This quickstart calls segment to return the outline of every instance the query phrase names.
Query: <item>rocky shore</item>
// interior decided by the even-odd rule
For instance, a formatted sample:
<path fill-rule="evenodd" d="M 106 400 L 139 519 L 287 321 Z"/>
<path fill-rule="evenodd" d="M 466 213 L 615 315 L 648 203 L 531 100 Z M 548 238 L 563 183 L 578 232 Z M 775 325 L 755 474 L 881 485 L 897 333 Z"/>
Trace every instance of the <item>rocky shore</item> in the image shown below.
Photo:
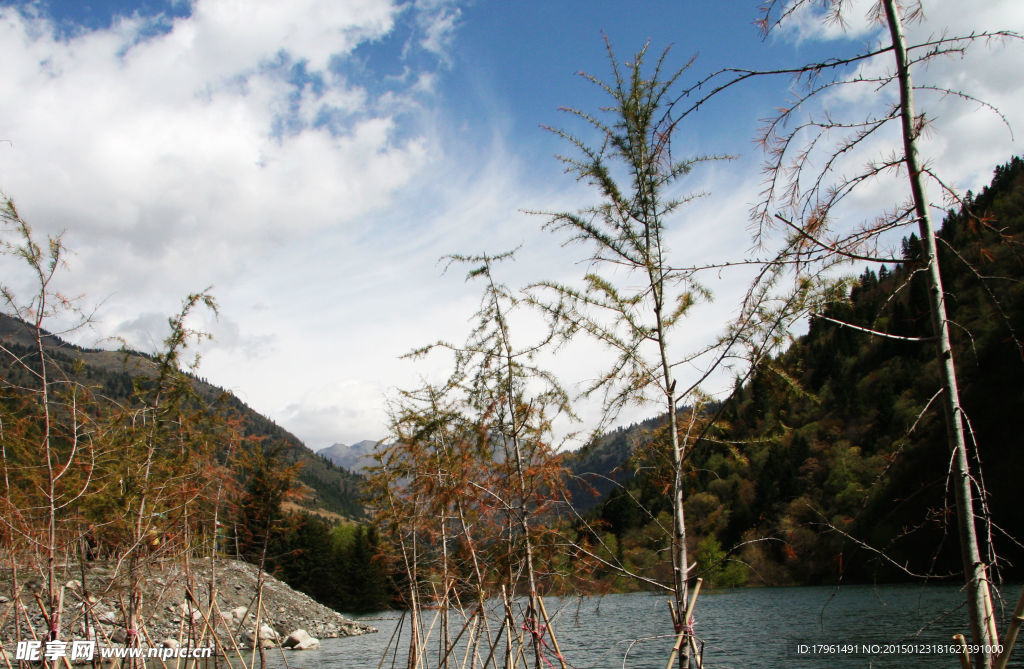
<path fill-rule="evenodd" d="M 181 563 L 158 565 L 149 571 L 143 587 L 142 625 L 138 631 L 143 647 L 213 646 L 218 653 L 230 654 L 234 649 L 251 648 L 258 638 L 263 647 L 281 646 L 298 650 L 317 647 L 318 639 L 357 635 L 377 631 L 372 627 L 352 620 L 297 591 L 267 573 L 263 575 L 262 595 L 257 598 L 258 568 L 240 560 L 192 561 L 190 579 Z M 124 617 L 128 591 L 123 573 L 115 573 L 114 566 L 93 564 L 87 569 L 83 585 L 80 569 L 75 576 L 70 569 L 64 583 L 64 604 L 59 637 L 62 641 L 95 640 L 101 645 L 124 644 L 129 634 Z M 42 584 L 23 575 L 20 600 L 25 610 L 17 615 L 22 639 L 46 639 L 47 625 L 35 596 Z M 17 636 L 14 626 L 15 607 L 8 572 L 0 575 L 0 639 L 9 653 Z M 211 583 L 215 596 L 212 606 L 210 596 Z M 257 635 L 257 608 L 259 612 L 259 631 Z"/>

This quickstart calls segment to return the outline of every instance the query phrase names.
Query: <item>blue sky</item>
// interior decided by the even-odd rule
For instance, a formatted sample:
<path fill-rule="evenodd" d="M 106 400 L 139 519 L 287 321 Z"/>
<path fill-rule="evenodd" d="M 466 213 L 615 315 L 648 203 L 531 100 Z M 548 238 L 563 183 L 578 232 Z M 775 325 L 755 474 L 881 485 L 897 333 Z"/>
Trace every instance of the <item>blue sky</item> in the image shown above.
<path fill-rule="evenodd" d="M 567 148 L 539 126 L 572 124 L 560 105 L 594 110 L 605 101 L 577 72 L 607 75 L 604 34 L 623 60 L 649 40 L 655 54 L 670 46 L 669 64 L 679 67 L 697 55 L 686 82 L 725 66 L 765 68 L 803 63 L 875 42 L 879 28 L 864 19 L 868 2 L 852 2 L 846 32 L 804 15 L 765 41 L 754 28 L 758 3 L 699 0 L 620 2 L 460 2 L 456 0 L 294 0 L 290 2 L 41 0 L 31 3 L 0 1 L 0 140 L 0 186 L 41 234 L 64 230 L 73 254 L 62 287 L 97 308 L 94 326 L 75 337 L 90 346 L 114 335 L 141 349 L 152 349 L 185 294 L 211 285 L 222 315 L 199 323 L 214 333 L 198 372 L 296 433 L 313 448 L 383 436 L 385 394 L 442 371 L 439 361 L 418 366 L 397 356 L 438 338 L 463 339 L 477 294 L 457 273 L 442 274 L 436 260 L 445 253 L 495 252 L 522 245 L 518 260 L 502 276 L 512 286 L 543 278 L 570 280 L 580 273 L 578 250 L 565 249 L 526 210 L 574 209 L 592 202 L 591 193 L 567 176 L 553 155 Z M 751 83 L 731 91 L 687 121 L 676 141 L 676 154 L 734 154 L 737 160 L 704 168 L 691 177 L 692 190 L 710 193 L 673 221 L 679 263 L 735 258 L 750 247 L 746 213 L 758 194 L 762 156 L 751 140 L 760 120 L 787 102 L 789 80 Z M 983 186 L 995 165 L 1022 151 L 998 118 L 975 105 L 924 99 L 937 130 L 926 138 L 925 156 L 962 190 Z M 995 45 L 928 69 L 929 80 L 967 90 L 1000 106 L 1019 137 L 1024 137 L 1024 45 Z M 978 0 L 967 18 L 957 1 L 924 2 L 926 21 L 910 28 L 911 36 L 994 28 L 1024 32 L 1024 10 L 1016 0 Z M 678 344 L 683 348 L 707 341 L 732 311 L 743 280 L 724 277 L 712 285 L 717 297 Z M 590 353 L 585 351 L 558 360 L 569 384 L 587 376 Z M 851 205 L 865 210 L 893 195 L 882 185 Z M 836 98 L 832 102 L 852 114 L 874 100 Z M 24 289 L 24 278 L 5 269 L 9 284 Z"/>

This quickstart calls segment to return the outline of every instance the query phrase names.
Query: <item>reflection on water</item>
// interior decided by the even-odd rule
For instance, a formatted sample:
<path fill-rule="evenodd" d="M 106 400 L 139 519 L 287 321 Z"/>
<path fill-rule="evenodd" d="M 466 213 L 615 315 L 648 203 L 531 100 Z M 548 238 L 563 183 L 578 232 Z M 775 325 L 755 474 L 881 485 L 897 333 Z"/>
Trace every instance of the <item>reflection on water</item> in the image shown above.
<path fill-rule="evenodd" d="M 702 593 L 695 611 L 695 630 L 704 644 L 704 660 L 709 669 L 768 667 L 938 667 L 949 669 L 960 665 L 954 655 L 884 653 L 886 644 L 914 644 L 923 650 L 950 643 L 952 634 L 969 632 L 962 592 L 955 586 L 896 585 L 892 586 L 867 586 L 768 588 Z M 578 669 L 593 668 L 663 669 L 672 645 L 672 631 L 665 594 L 639 593 L 590 598 L 552 598 L 545 601 L 568 666 Z M 320 650 L 287 653 L 287 663 L 291 669 L 405 667 L 407 636 L 397 651 L 383 656 L 402 614 L 390 612 L 363 617 L 381 632 L 359 637 L 323 640 Z M 839 645 L 843 651 L 824 655 L 798 652 L 802 644 L 811 650 L 815 644 Z M 1007 603 L 999 630 L 1003 630 L 1020 588 L 1015 586 L 1005 590 L 1013 601 Z M 284 668 L 279 652 L 271 651 L 267 655 L 269 667 Z M 433 653 L 429 666 L 437 665 L 437 629 L 431 635 Z M 1019 650 L 1010 667 L 1024 668 L 1024 650 Z M 430 627 L 434 611 L 424 613 L 424 628 Z M 464 648 L 452 666 L 462 667 Z M 453 637 L 462 625 L 453 622 Z M 877 644 L 877 653 L 863 651 Z M 548 655 L 556 668 L 558 660 Z"/>

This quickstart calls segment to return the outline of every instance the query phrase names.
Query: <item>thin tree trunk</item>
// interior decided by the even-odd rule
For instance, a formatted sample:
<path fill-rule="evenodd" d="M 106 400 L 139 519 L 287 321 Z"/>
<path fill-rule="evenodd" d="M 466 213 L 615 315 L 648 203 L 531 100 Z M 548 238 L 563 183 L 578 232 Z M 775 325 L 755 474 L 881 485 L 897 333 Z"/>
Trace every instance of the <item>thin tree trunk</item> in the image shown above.
<path fill-rule="evenodd" d="M 37 356 L 40 366 L 39 376 L 41 387 L 41 397 L 43 416 L 43 426 L 42 445 L 46 460 L 47 476 L 47 539 L 45 547 L 47 586 L 47 606 L 52 617 L 57 615 L 56 552 L 57 548 L 56 525 L 56 487 L 57 477 L 53 460 L 54 456 L 52 449 L 51 435 L 52 425 L 49 404 L 49 390 L 47 369 L 42 330 L 42 319 L 46 309 L 46 290 L 41 290 L 39 297 L 39 305 L 34 323 L 34 336 Z M 59 632 L 53 619 L 48 619 L 50 627 L 46 641 L 58 641 Z"/>
<path fill-rule="evenodd" d="M 486 601 L 485 582 L 474 543 L 466 519 L 464 507 L 461 498 L 456 497 L 456 503 L 463 534 L 466 538 L 467 545 L 470 553 L 476 584 L 476 592 L 480 621 L 486 635 L 488 646 L 494 646 L 486 614 Z"/>
<path fill-rule="evenodd" d="M 967 600 L 973 644 L 983 648 L 974 654 L 975 665 L 980 668 L 992 667 L 992 655 L 982 651 L 998 642 L 986 567 L 981 558 L 975 522 L 973 492 L 966 445 L 963 412 L 959 399 L 954 357 L 952 351 L 935 235 L 925 192 L 917 148 L 919 129 L 915 127 L 913 87 L 909 70 L 901 18 L 895 0 L 884 0 L 883 4 L 893 45 L 900 87 L 901 120 L 906 164 L 919 226 L 923 259 L 926 265 L 932 326 L 937 345 L 937 354 L 943 385 L 943 405 L 949 445 L 953 456 L 952 473 L 957 512 L 960 547 L 967 590 Z"/>
<path fill-rule="evenodd" d="M 539 631 L 540 626 L 537 601 L 538 591 L 534 565 L 533 550 L 527 511 L 527 489 L 521 443 L 519 432 L 521 426 L 516 419 L 518 412 L 514 382 L 514 371 L 513 351 L 505 318 L 499 302 L 495 299 L 496 320 L 501 333 L 501 342 L 506 366 L 505 391 L 507 408 L 511 422 L 511 435 L 519 488 L 518 502 L 516 510 L 517 518 L 523 537 L 529 593 L 527 616 L 527 624 L 531 626 L 531 638 L 533 643 L 535 667 L 540 669 L 542 662 Z M 492 289 L 494 284 L 488 273 Z"/>
<path fill-rule="evenodd" d="M 442 589 L 440 605 L 441 625 L 440 641 L 441 645 L 441 669 L 447 669 L 450 665 L 448 659 L 451 643 L 449 624 L 450 611 L 449 600 L 449 565 L 448 546 L 446 506 L 443 506 L 439 518 L 441 526 L 442 568 Z M 441 475 L 439 467 L 438 472 L 439 480 Z"/>
<path fill-rule="evenodd" d="M 685 445 L 680 443 L 676 406 L 675 383 L 668 357 L 664 316 L 664 264 L 656 215 L 651 212 L 649 220 L 655 221 L 645 226 L 645 257 L 654 303 L 655 330 L 662 378 L 661 382 L 668 413 L 673 467 L 674 467 L 672 497 L 673 519 L 672 551 L 674 598 L 677 611 L 685 611 L 687 606 L 689 561 L 687 552 L 684 503 L 683 468 Z M 681 660 L 682 667 L 689 667 L 689 645 L 684 638 Z M 685 626 L 688 621 L 684 620 L 679 623 Z"/>

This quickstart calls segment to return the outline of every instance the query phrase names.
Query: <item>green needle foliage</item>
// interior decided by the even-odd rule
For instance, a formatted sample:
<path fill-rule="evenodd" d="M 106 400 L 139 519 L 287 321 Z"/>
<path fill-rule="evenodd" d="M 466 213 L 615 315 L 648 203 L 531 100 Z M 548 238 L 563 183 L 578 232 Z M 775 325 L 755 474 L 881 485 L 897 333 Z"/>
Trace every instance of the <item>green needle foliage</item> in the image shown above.
<path fill-rule="evenodd" d="M 668 415 L 667 433 L 661 444 L 670 459 L 672 508 L 671 545 L 673 572 L 671 588 L 677 610 L 686 611 L 691 562 L 687 551 L 684 471 L 689 434 L 696 426 L 697 412 L 691 412 L 687 426 L 681 426 L 678 413 L 680 402 L 700 403 L 697 389 L 677 390 L 676 367 L 689 358 L 680 356 L 674 342 L 692 306 L 711 297 L 709 291 L 698 282 L 694 270 L 673 268 L 666 243 L 668 225 L 695 195 L 682 193 L 681 181 L 697 165 L 720 157 L 675 158 L 672 152 L 673 125 L 666 113 L 675 87 L 686 68 L 665 72 L 666 51 L 648 68 L 646 46 L 627 63 L 618 62 L 609 45 L 612 78 L 609 82 L 583 74 L 612 99 L 599 116 L 573 108 L 566 111 L 598 132 L 595 145 L 565 130 L 552 130 L 574 147 L 574 155 L 560 157 L 569 172 L 596 190 L 601 202 L 579 211 L 549 213 L 547 228 L 589 248 L 592 270 L 583 277 L 581 287 L 546 281 L 531 286 L 532 302 L 547 315 L 553 333 L 567 341 L 582 332 L 602 343 L 612 354 L 612 363 L 585 389 L 584 395 L 601 394 L 608 421 L 629 405 L 653 403 Z"/>

